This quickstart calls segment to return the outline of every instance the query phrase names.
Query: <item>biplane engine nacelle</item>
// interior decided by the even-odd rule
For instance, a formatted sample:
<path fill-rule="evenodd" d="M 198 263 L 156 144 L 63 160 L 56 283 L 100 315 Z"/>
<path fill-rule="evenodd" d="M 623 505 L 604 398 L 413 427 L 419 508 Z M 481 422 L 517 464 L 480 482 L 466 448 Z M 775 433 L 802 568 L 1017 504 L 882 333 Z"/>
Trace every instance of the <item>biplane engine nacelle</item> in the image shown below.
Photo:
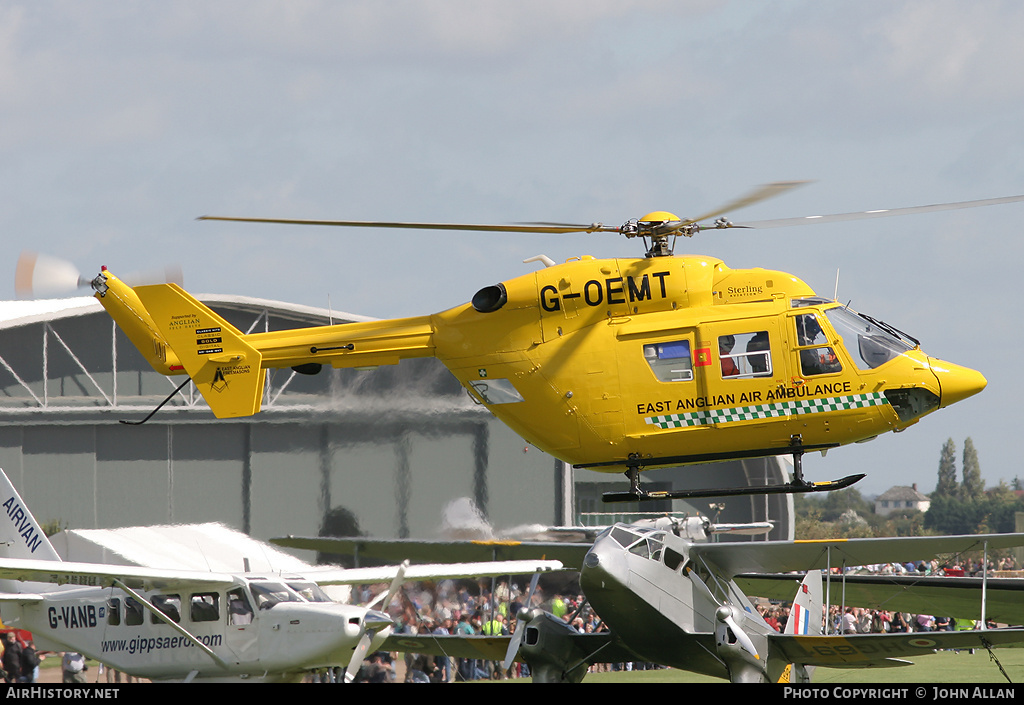
<path fill-rule="evenodd" d="M 577 634 L 574 628 L 563 620 L 538 608 L 520 611 L 520 624 L 517 628 L 526 630 L 519 647 L 519 655 L 529 666 L 534 683 L 580 683 L 587 673 L 586 653 L 581 650 L 574 638 Z"/>

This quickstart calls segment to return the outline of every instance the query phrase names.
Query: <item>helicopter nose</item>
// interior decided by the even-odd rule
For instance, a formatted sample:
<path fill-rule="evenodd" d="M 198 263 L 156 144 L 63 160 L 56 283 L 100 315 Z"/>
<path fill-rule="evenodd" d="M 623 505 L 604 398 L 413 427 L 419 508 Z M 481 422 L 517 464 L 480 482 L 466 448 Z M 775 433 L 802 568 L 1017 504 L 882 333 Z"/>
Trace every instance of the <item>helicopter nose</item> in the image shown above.
<path fill-rule="evenodd" d="M 987 385 L 987 379 L 978 371 L 933 358 L 929 358 L 930 365 L 939 383 L 940 389 L 940 408 L 946 407 L 976 394 L 983 390 Z"/>

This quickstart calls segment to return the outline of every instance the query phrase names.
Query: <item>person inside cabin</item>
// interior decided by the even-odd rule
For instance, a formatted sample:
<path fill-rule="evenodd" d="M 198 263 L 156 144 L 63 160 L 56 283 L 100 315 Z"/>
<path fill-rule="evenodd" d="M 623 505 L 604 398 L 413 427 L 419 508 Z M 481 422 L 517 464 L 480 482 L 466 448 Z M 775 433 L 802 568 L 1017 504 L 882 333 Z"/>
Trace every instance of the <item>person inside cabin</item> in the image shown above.
<path fill-rule="evenodd" d="M 767 331 L 761 331 L 756 333 L 751 337 L 746 346 L 747 358 L 750 364 L 751 369 L 755 375 L 764 374 L 769 372 L 769 360 L 767 351 L 770 350 L 769 336 Z"/>
<path fill-rule="evenodd" d="M 805 348 L 800 351 L 801 373 L 808 376 L 841 371 L 841 365 L 832 348 L 823 346 L 814 348 Z M 813 314 L 804 314 L 796 317 L 798 340 L 799 346 L 810 346 L 828 342 L 819 323 Z"/>
<path fill-rule="evenodd" d="M 732 335 L 719 336 L 719 350 L 722 373 L 723 377 L 734 376 L 738 375 L 739 371 L 737 366 L 731 355 L 732 350 L 735 345 L 735 337 Z"/>

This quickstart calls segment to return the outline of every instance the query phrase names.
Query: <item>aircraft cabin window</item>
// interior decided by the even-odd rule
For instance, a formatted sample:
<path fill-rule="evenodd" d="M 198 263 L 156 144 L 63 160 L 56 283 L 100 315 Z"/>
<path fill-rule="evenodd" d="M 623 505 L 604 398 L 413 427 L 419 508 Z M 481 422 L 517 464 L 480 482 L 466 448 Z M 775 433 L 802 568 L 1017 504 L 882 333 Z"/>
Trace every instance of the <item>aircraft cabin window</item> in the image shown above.
<path fill-rule="evenodd" d="M 730 379 L 740 379 L 772 375 L 772 368 L 769 336 L 767 330 L 747 333 L 725 335 L 718 338 L 720 365 L 723 378 Z"/>
<path fill-rule="evenodd" d="M 685 556 L 667 547 L 664 552 L 664 562 L 667 567 L 672 570 L 677 570 L 681 565 L 685 564 L 686 560 Z"/>
<path fill-rule="evenodd" d="M 107 605 L 107 624 L 111 626 L 117 626 L 121 624 L 120 607 L 120 598 L 109 598 Z"/>
<path fill-rule="evenodd" d="M 238 588 L 228 591 L 227 595 L 231 625 L 246 625 L 251 623 L 253 619 L 253 611 L 243 589 Z"/>
<path fill-rule="evenodd" d="M 661 343 L 643 345 L 643 355 L 658 380 L 663 382 L 688 381 L 693 380 L 693 367 L 689 340 L 680 340 Z"/>
<path fill-rule="evenodd" d="M 125 599 L 125 618 L 124 623 L 129 626 L 135 626 L 143 624 L 144 620 L 144 609 L 142 605 L 133 598 L 129 597 Z"/>
<path fill-rule="evenodd" d="M 193 622 L 214 622 L 219 620 L 219 595 L 216 593 L 191 594 L 190 601 L 190 620 Z"/>
<path fill-rule="evenodd" d="M 181 620 L 181 600 L 179 595 L 175 594 L 168 595 L 156 595 L 152 597 L 151 601 L 154 607 L 165 615 L 172 621 L 179 624 Z M 160 624 L 164 621 L 154 614 L 150 614 L 151 622 L 155 624 Z"/>
<path fill-rule="evenodd" d="M 827 345 L 828 340 L 814 314 L 802 314 L 795 317 L 801 369 L 802 376 L 811 376 L 839 372 L 843 369 L 832 347 Z"/>

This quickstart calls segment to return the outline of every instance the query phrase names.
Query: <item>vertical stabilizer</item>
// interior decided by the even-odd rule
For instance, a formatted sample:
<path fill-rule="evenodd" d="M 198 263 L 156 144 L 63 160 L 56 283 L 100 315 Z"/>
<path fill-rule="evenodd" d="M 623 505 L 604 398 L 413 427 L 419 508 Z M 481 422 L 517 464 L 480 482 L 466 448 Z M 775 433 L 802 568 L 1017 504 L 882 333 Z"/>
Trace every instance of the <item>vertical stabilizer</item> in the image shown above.
<path fill-rule="evenodd" d="M 794 598 L 790 616 L 783 633 L 799 635 L 821 635 L 823 622 L 823 596 L 821 570 L 807 572 Z"/>
<path fill-rule="evenodd" d="M 3 510 L 3 515 L 0 519 L 0 556 L 11 558 L 61 561 L 61 560 L 36 519 L 26 507 L 20 496 L 4 472 L 0 469 L 0 506 Z"/>
<path fill-rule="evenodd" d="M 791 611 L 783 633 L 787 635 L 812 636 L 819 636 L 823 634 L 823 592 L 821 570 L 807 572 L 793 600 Z M 787 663 L 775 682 L 782 683 L 809 683 L 815 667 L 797 663 Z"/>
<path fill-rule="evenodd" d="M 253 415 L 260 411 L 265 378 L 261 353 L 246 342 L 242 333 L 224 319 L 173 283 L 137 287 L 134 291 L 152 318 L 157 328 L 217 417 L 228 418 Z"/>

